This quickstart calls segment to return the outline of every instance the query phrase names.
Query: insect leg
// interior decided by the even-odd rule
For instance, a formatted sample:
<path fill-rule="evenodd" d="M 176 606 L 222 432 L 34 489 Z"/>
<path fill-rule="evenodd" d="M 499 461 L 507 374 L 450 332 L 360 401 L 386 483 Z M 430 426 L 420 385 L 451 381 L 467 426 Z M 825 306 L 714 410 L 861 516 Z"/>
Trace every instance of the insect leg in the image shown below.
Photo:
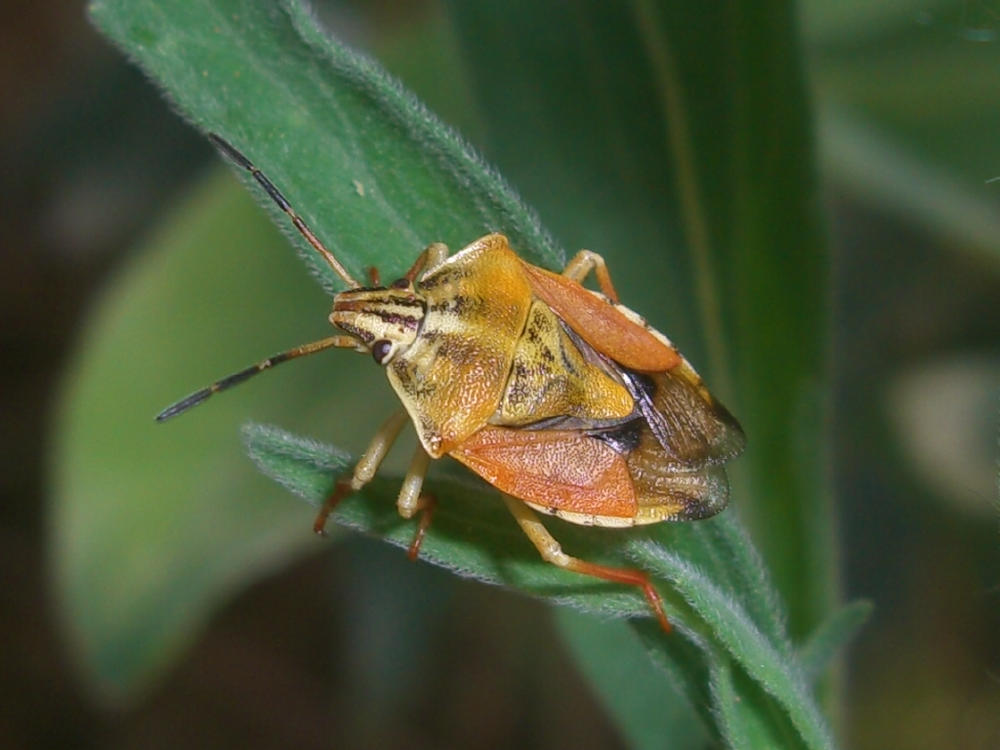
<path fill-rule="evenodd" d="M 352 476 L 339 478 L 333 490 L 322 506 L 314 522 L 314 531 L 322 536 L 328 518 L 339 502 L 352 493 L 359 490 L 371 480 L 407 421 L 407 412 L 401 409 L 386 420 L 376 433 L 356 465 Z"/>
<path fill-rule="evenodd" d="M 563 271 L 563 275 L 580 284 L 590 271 L 594 272 L 602 293 L 617 304 L 619 300 L 617 293 L 613 285 L 605 262 L 602 256 L 589 250 L 581 250 L 572 258 Z"/>
<path fill-rule="evenodd" d="M 406 273 L 403 278 L 413 282 L 418 274 L 426 268 L 434 268 L 446 259 L 449 251 L 447 245 L 440 242 L 436 242 L 427 246 L 417 258 L 412 266 Z"/>
<path fill-rule="evenodd" d="M 431 520 L 435 503 L 434 497 L 421 491 L 430 461 L 430 456 L 418 442 L 409 468 L 403 482 L 397 502 L 397 507 L 401 516 L 408 519 L 421 510 L 421 516 L 417 529 L 408 551 L 408 556 L 411 560 L 415 560 L 419 553 L 419 549 Z"/>
<path fill-rule="evenodd" d="M 671 626 L 664 612 L 661 599 L 646 574 L 638 570 L 611 567 L 588 562 L 570 556 L 563 552 L 561 546 L 540 521 L 535 513 L 521 501 L 507 494 L 503 494 L 504 501 L 523 531 L 535 546 L 545 561 L 567 570 L 613 582 L 639 586 L 664 631 L 671 632 Z"/>

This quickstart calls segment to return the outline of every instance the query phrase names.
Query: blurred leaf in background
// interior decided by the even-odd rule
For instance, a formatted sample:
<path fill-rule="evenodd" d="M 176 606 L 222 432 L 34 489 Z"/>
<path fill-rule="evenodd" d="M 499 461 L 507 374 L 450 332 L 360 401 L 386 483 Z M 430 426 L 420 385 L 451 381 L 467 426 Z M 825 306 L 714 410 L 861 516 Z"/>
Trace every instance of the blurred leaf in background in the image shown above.
<path fill-rule="evenodd" d="M 803 3 L 804 28 L 817 97 L 822 168 L 834 200 L 836 262 L 835 347 L 836 354 L 835 467 L 845 533 L 845 574 L 853 591 L 863 590 L 877 602 L 874 622 L 857 649 L 851 741 L 858 747 L 991 747 L 1000 743 L 999 633 L 1000 629 L 1000 554 L 997 542 L 997 447 L 1000 362 L 1000 184 L 993 180 L 1000 172 L 1000 9 L 995 2 L 952 1 L 832 4 L 818 1 Z"/>

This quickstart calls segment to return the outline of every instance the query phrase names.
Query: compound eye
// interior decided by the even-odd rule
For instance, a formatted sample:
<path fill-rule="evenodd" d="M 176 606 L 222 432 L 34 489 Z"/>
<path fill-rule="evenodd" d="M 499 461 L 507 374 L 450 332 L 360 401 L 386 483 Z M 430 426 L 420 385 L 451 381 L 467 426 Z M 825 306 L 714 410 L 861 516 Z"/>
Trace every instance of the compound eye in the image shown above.
<path fill-rule="evenodd" d="M 376 363 L 380 365 L 386 364 L 392 352 L 393 348 L 392 343 L 387 340 L 383 339 L 375 342 L 372 346 L 372 355 Z"/>
<path fill-rule="evenodd" d="M 410 282 L 406 277 L 395 280 L 391 285 L 391 288 L 396 289 L 408 289 L 410 286 Z"/>

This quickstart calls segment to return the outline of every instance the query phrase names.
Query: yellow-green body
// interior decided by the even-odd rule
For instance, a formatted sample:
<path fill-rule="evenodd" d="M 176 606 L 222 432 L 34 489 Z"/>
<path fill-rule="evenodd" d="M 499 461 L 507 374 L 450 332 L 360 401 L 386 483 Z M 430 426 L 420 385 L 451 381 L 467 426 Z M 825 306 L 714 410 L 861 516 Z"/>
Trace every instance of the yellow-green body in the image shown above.
<path fill-rule="evenodd" d="M 443 456 L 484 425 L 525 426 L 563 417 L 593 424 L 624 419 L 633 412 L 633 399 L 610 367 L 586 359 L 551 309 L 535 297 L 520 260 L 501 235 L 488 235 L 430 268 L 407 289 L 351 290 L 338 295 L 330 320 L 370 345 L 379 339 L 395 342 L 391 357 L 383 360 L 389 381 L 410 416 L 423 446 L 434 459 Z"/>

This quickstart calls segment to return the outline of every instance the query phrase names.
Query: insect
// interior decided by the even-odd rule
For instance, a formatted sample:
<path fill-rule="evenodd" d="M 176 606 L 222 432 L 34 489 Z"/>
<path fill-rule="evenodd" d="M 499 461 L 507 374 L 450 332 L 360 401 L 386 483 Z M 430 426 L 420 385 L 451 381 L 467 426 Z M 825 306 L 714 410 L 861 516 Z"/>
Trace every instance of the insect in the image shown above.
<path fill-rule="evenodd" d="M 370 286 L 361 286 L 319 240 L 276 187 L 247 157 L 219 136 L 209 138 L 235 164 L 248 171 L 349 288 L 335 295 L 329 320 L 341 333 L 282 352 L 203 388 L 162 411 L 156 421 L 164 421 L 279 363 L 335 347 L 369 353 L 383 369 L 403 406 L 380 427 L 350 476 L 339 478 L 313 526 L 321 534 L 336 503 L 369 482 L 408 420 L 420 439 L 398 495 L 397 510 L 406 519 L 421 514 L 409 555 L 415 559 L 434 508 L 434 498 L 421 490 L 430 461 L 449 454 L 498 489 L 517 523 L 547 562 L 584 575 L 639 587 L 665 631 L 671 629 L 659 595 L 643 571 L 593 563 L 567 555 L 539 518 L 536 511 L 576 524 L 616 527 L 705 518 L 723 510 L 729 498 L 723 463 L 741 452 L 746 441 L 738 422 L 711 395 L 698 375 L 668 340 L 620 302 L 602 257 L 586 250 L 577 254 L 560 275 L 522 261 L 502 234 L 487 234 L 451 256 L 442 243 L 430 244 L 402 277 L 383 287 L 374 268 Z M 589 291 L 580 284 L 593 271 L 601 292 Z"/>

